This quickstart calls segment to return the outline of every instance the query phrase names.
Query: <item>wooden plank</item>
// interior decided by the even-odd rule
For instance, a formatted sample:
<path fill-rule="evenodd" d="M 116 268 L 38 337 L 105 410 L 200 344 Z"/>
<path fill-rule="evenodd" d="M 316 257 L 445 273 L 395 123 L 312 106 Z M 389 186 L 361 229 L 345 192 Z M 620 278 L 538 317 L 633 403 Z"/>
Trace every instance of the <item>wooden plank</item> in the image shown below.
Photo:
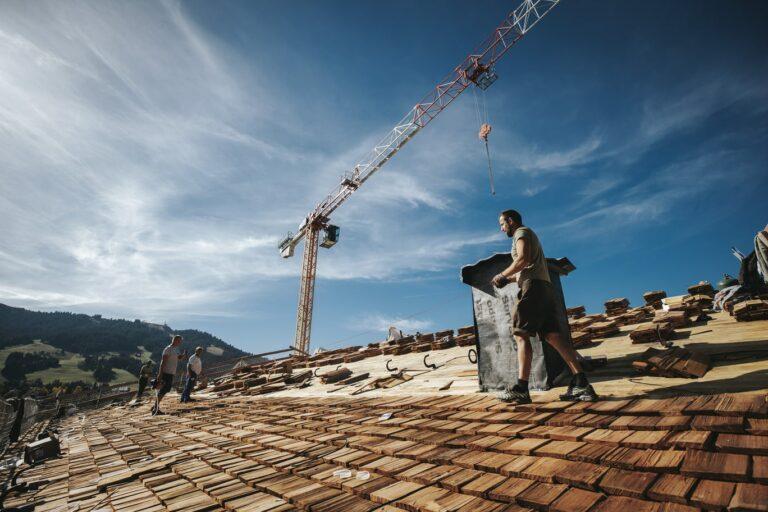
<path fill-rule="evenodd" d="M 706 509 L 714 509 L 718 510 L 723 509 L 729 505 L 732 496 L 735 490 L 736 484 L 731 482 L 726 482 L 704 479 L 699 481 L 690 497 L 691 504 Z"/>
<path fill-rule="evenodd" d="M 531 480 L 513 477 L 506 477 L 504 482 L 489 491 L 487 496 L 491 499 L 507 503 L 514 503 L 519 495 L 535 483 Z"/>
<path fill-rule="evenodd" d="M 624 470 L 615 468 L 611 468 L 605 474 L 600 483 L 600 488 L 610 494 L 622 496 L 634 497 L 639 498 L 643 497 L 646 491 L 658 476 L 655 473 Z"/>
<path fill-rule="evenodd" d="M 684 475 L 701 477 L 702 478 L 715 478 L 720 480 L 739 481 L 748 481 L 749 457 L 745 455 L 737 454 L 708 452 L 699 450 L 689 450 L 686 455 L 680 471 Z"/>
<path fill-rule="evenodd" d="M 764 456 L 752 456 L 752 475 L 755 481 L 762 483 L 768 484 L 768 457 Z"/>
<path fill-rule="evenodd" d="M 736 485 L 735 492 L 730 502 L 728 509 L 732 511 L 768 511 L 768 485 L 749 483 L 740 483 Z"/>
<path fill-rule="evenodd" d="M 687 504 L 687 499 L 696 483 L 697 479 L 693 477 L 688 477 L 677 474 L 664 474 L 654 483 L 647 493 L 649 498 L 659 501 Z"/>
<path fill-rule="evenodd" d="M 729 434 L 722 433 L 717 436 L 715 443 L 715 447 L 720 451 L 756 455 L 768 455 L 768 436 Z"/>
<path fill-rule="evenodd" d="M 552 503 L 550 510 L 554 512 L 586 512 L 605 497 L 603 494 L 580 489 L 573 488 L 568 490 Z"/>
<path fill-rule="evenodd" d="M 538 509 L 543 509 L 548 507 L 564 493 L 569 487 L 562 484 L 552 484 L 539 482 L 521 492 L 517 497 L 517 502 L 522 505 Z"/>
<path fill-rule="evenodd" d="M 592 510 L 592 512 L 659 512 L 660 508 L 658 503 L 622 496 L 608 496 L 606 499 L 598 503 Z"/>
<path fill-rule="evenodd" d="M 375 503 L 384 504 L 393 502 L 402 498 L 423 488 L 423 485 L 411 482 L 398 482 L 370 493 L 369 499 Z"/>
<path fill-rule="evenodd" d="M 485 473 L 461 487 L 461 493 L 479 497 L 488 497 L 488 492 L 506 480 L 507 478 L 501 475 L 490 473 Z"/>

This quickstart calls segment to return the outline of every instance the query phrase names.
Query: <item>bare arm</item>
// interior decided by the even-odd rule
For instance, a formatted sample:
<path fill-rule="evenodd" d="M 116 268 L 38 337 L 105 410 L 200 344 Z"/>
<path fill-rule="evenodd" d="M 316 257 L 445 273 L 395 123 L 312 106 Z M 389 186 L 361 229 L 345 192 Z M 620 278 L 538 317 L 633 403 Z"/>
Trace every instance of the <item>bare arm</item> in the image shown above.
<path fill-rule="evenodd" d="M 493 284 L 498 287 L 503 287 L 508 282 L 512 282 L 516 280 L 516 276 L 519 272 L 530 264 L 530 260 L 528 244 L 524 238 L 519 238 L 515 244 L 517 257 L 510 266 L 494 277 Z"/>
<path fill-rule="evenodd" d="M 517 274 L 526 267 L 530 265 L 530 260 L 528 246 L 527 242 L 525 238 L 519 238 L 516 243 L 517 259 L 506 269 L 500 273 L 510 280 L 515 280 Z"/>

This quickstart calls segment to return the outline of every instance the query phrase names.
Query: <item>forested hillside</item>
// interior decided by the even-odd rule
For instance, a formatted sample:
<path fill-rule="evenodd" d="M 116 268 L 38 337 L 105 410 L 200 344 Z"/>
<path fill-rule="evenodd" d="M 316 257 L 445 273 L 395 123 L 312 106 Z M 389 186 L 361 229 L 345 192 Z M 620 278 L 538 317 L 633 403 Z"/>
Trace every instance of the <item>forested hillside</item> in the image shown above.
<path fill-rule="evenodd" d="M 125 369 L 133 374 L 139 366 L 130 364 L 129 358 L 138 359 L 149 352 L 153 361 L 159 361 L 162 349 L 169 343 L 170 334 L 181 334 L 184 339 L 184 348 L 191 351 L 196 346 L 217 347 L 224 351 L 220 356 L 206 352 L 205 358 L 211 366 L 221 361 L 247 355 L 245 352 L 208 333 L 196 330 L 174 330 L 169 326 L 146 323 L 140 320 L 107 319 L 97 315 L 93 316 L 63 312 L 37 312 L 0 304 L 0 349 L 11 350 L 16 346 L 23 346 L 37 340 L 63 351 L 81 355 L 86 359 L 86 364 L 79 363 L 84 370 L 92 360 L 109 353 L 109 361 L 115 363 L 112 367 Z"/>

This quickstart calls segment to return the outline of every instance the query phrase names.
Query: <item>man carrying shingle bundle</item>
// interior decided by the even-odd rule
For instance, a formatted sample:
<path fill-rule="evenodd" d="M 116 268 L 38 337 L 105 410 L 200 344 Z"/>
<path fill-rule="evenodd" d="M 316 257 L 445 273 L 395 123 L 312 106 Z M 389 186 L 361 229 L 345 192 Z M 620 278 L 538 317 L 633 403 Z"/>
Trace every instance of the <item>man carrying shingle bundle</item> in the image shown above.
<path fill-rule="evenodd" d="M 538 238 L 532 229 L 523 225 L 521 214 L 514 210 L 506 210 L 499 215 L 500 229 L 513 239 L 511 252 L 512 264 L 492 279 L 492 284 L 500 289 L 515 280 L 519 285 L 518 300 L 514 308 L 513 325 L 518 357 L 518 383 L 503 392 L 500 398 L 505 401 L 518 404 L 531 403 L 528 385 L 532 361 L 532 349 L 529 337 L 537 335 L 556 349 L 569 367 L 573 375 L 566 393 L 560 396 L 560 400 L 575 401 L 594 401 L 598 398 L 593 388 L 588 382 L 585 374 L 578 360 L 578 355 L 570 343 L 561 336 L 557 316 L 555 297 L 549 276 L 545 255 Z"/>

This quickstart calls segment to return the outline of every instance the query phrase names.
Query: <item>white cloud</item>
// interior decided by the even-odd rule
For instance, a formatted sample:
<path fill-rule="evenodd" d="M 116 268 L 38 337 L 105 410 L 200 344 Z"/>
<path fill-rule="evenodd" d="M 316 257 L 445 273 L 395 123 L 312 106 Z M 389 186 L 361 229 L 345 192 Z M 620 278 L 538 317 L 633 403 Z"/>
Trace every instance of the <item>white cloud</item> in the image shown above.
<path fill-rule="evenodd" d="M 403 317 L 369 313 L 361 315 L 359 318 L 354 318 L 347 323 L 348 328 L 356 330 L 374 331 L 379 332 L 382 337 L 386 338 L 390 326 L 394 326 L 400 330 L 405 334 L 411 334 L 417 331 L 428 333 L 434 326 L 431 320 L 420 318 L 407 318 Z"/>

